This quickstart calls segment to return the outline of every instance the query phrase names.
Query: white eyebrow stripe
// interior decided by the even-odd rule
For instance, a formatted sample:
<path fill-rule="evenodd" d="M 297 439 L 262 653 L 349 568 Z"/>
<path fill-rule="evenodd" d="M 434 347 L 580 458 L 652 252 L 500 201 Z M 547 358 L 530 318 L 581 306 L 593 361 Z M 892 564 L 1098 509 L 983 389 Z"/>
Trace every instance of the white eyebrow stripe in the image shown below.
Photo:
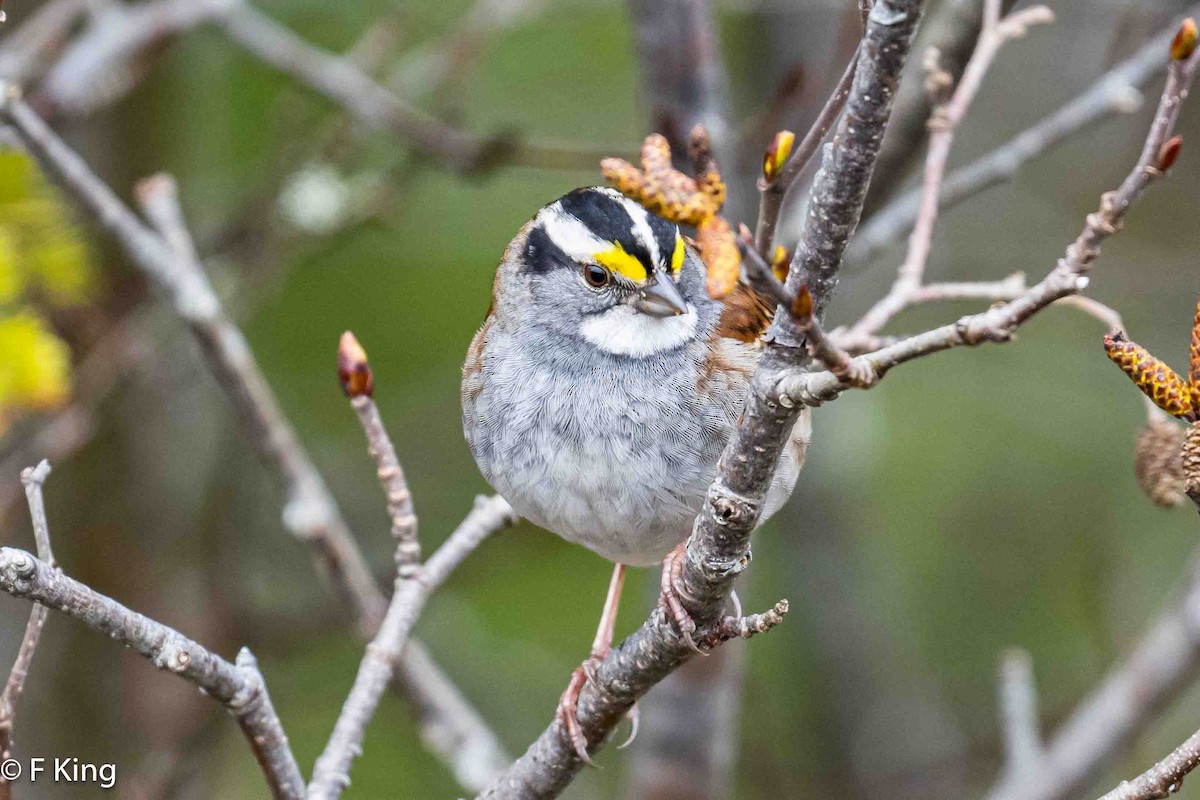
<path fill-rule="evenodd" d="M 543 227 L 550 240 L 572 258 L 581 263 L 590 263 L 594 261 L 596 253 L 610 249 L 612 244 L 601 239 L 588 228 L 582 221 L 564 211 L 560 202 L 556 202 L 545 208 L 541 214 Z"/>
<path fill-rule="evenodd" d="M 649 222 L 648 211 L 641 205 L 617 192 L 617 196 L 633 222 L 633 231 L 636 237 L 640 239 L 650 254 L 653 269 L 663 266 L 662 256 L 660 252 L 659 246 Z"/>

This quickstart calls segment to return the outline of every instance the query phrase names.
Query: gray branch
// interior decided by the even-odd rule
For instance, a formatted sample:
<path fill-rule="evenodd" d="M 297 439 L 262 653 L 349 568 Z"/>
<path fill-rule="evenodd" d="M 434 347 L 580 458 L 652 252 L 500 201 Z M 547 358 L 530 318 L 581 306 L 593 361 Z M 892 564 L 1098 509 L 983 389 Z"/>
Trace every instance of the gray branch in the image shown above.
<path fill-rule="evenodd" d="M 1170 754 L 1151 768 L 1131 781 L 1124 781 L 1117 787 L 1103 796 L 1100 800 L 1165 800 L 1181 790 L 1184 777 L 1200 765 L 1200 730 L 1190 737 Z"/>
<path fill-rule="evenodd" d="M 919 15 L 920 3 L 877 3 L 870 12 L 866 34 L 862 42 L 850 96 L 836 130 L 834 143 L 825 146 L 822 163 L 813 181 L 804 229 L 791 263 L 788 284 L 793 293 L 803 284 L 807 284 L 812 292 L 819 318 L 835 288 L 844 250 L 858 224 L 910 43 Z M 783 336 L 787 326 L 777 322 L 772 329 L 777 336 Z M 794 335 L 780 339 L 785 344 L 796 345 Z"/>
<path fill-rule="evenodd" d="M 517 519 L 508 503 L 499 496 L 477 498 L 475 508 L 437 551 L 410 577 L 399 577 L 384 621 L 375 637 L 367 647 L 352 688 L 345 702 L 325 749 L 316 762 L 308 795 L 311 800 L 331 800 L 338 797 L 349 783 L 349 772 L 353 758 L 360 753 L 366 728 L 374 714 L 393 669 L 429 596 L 470 553 L 489 535 L 514 523 Z"/>
<path fill-rule="evenodd" d="M 710 647 L 732 634 L 765 629 L 782 617 L 781 608 L 756 618 L 751 628 L 719 619 L 735 579 L 748 562 L 750 534 L 755 527 L 782 448 L 800 409 L 781 407 L 775 388 L 782 370 L 805 357 L 802 350 L 769 344 L 753 379 L 748 404 L 721 462 L 689 541 L 680 588 L 683 601 L 699 626 L 693 637 L 701 647 Z M 879 0 L 870 14 L 855 82 L 845 113 L 812 191 L 804 254 L 794 262 L 789 287 L 794 295 L 801 281 L 797 273 L 819 273 L 827 290 L 833 287 L 841 252 L 857 221 L 895 89 L 922 8 L 921 0 Z M 578 720 L 591 747 L 601 745 L 637 699 L 692 655 L 671 621 L 657 608 L 639 630 L 615 647 L 583 689 L 578 706 Z M 583 765 L 557 719 L 504 774 L 485 790 L 480 797 L 528 800 L 559 795 Z"/>
<path fill-rule="evenodd" d="M 901 88 L 893 119 L 879 157 L 877 168 L 879 177 L 874 186 L 868 206 L 873 207 L 879 198 L 885 198 L 902 182 L 919 157 L 928 134 L 926 124 L 933 109 L 933 102 L 920 81 L 914 81 Z M 932 47 L 938 50 L 942 66 L 956 83 L 974 50 L 983 22 L 983 0 L 945 0 L 931 16 L 919 42 L 922 47 Z M 1007 13 L 1015 4 L 1015 0 L 1002 0 L 1001 13 Z"/>
<path fill-rule="evenodd" d="M 0 547 L 0 591 L 59 611 L 138 652 L 158 668 L 184 678 L 224 705 L 235 717 L 264 772 L 273 797 L 283 800 L 299 800 L 304 797 L 304 782 L 279 719 L 271 703 L 264 680 L 250 651 L 242 648 L 235 663 L 228 662 L 177 631 L 137 613 L 63 574 L 60 570 L 19 549 Z"/>
<path fill-rule="evenodd" d="M 945 179 L 939 198 L 939 210 L 943 211 L 1013 177 L 1024 164 L 1107 118 L 1136 111 L 1140 104 L 1140 89 L 1164 68 L 1168 59 L 1168 44 L 1175 31 L 1173 27 L 1143 46 L 1133 55 L 1106 73 L 1090 87 L 1057 110 L 974 162 L 951 172 Z M 846 254 L 846 263 L 859 264 L 868 261 L 909 233 L 915 224 L 920 210 L 921 187 L 916 187 L 897 196 L 867 218 Z M 1200 6 L 1193 6 L 1189 13 L 1200 14 Z"/>
<path fill-rule="evenodd" d="M 0 118 L 9 121 L 38 161 L 111 233 L 129 257 L 165 294 L 174 310 L 195 336 L 209 365 L 237 411 L 247 435 L 273 469 L 283 478 L 288 493 L 282 524 L 296 538 L 311 544 L 319 570 L 328 577 L 353 611 L 357 629 L 364 638 L 375 635 L 387 604 L 320 474 L 281 410 L 239 329 L 224 312 L 184 232 L 172 181 L 159 177 L 141 185 L 140 196 L 149 217 L 173 244 L 146 227 L 87 166 L 16 94 L 12 86 L 3 86 Z M 475 742 L 478 761 L 467 766 L 459 752 L 444 747 L 441 752 L 459 777 L 474 776 L 473 790 L 481 786 L 480 774 L 495 774 L 509 759 L 500 747 L 487 748 L 499 740 L 459 693 L 446 691 L 450 681 L 422 649 L 415 656 L 403 655 L 397 669 L 400 688 L 421 687 L 413 707 L 438 717 L 422 720 L 422 726 L 455 732 L 448 740 Z M 421 647 L 412 641 L 410 651 Z"/>
<path fill-rule="evenodd" d="M 12 743 L 18 700 L 24 688 L 48 613 L 46 607 L 35 604 L 32 609 L 15 659 L 0 699 L 0 758 L 7 759 L 12 756 Z M 38 554 L 50 569 L 57 569 L 51 546 L 50 536 L 43 495 L 44 483 L 51 470 L 49 463 L 43 459 L 36 467 L 24 469 L 20 476 L 25 488 Z M 11 781 L 0 774 L 0 798 L 7 800 L 11 797 Z"/>
<path fill-rule="evenodd" d="M 1154 622 L 1124 661 L 1113 668 L 1097 688 L 1083 700 L 1050 739 L 1040 759 L 1016 781 L 1002 779 L 988 795 L 988 800 L 1055 800 L 1078 795 L 1104 763 L 1121 752 L 1173 699 L 1190 685 L 1200 666 L 1200 618 L 1195 611 L 1200 607 L 1200 560 L 1194 557 L 1187 585 Z"/>
<path fill-rule="evenodd" d="M 911 360 L 956 347 L 1011 341 L 1016 329 L 1034 315 L 1057 301 L 1079 295 L 1088 285 L 1087 273 L 1100 254 L 1100 244 L 1120 229 L 1127 211 L 1142 195 L 1148 186 L 1165 173 L 1158 167 L 1161 154 L 1173 134 L 1179 112 L 1200 61 L 1193 55 L 1185 62 L 1173 62 L 1150 129 L 1137 162 L 1118 189 L 1104 194 L 1098 210 L 1089 215 L 1082 231 L 1049 273 L 1040 281 L 1010 301 L 935 329 L 915 335 L 853 359 L 859 373 L 873 371 L 876 381 L 894 367 Z M 816 373 L 794 371 L 781 379 L 775 389 L 785 404 L 817 405 L 835 398 L 846 389 L 864 387 L 827 371 Z"/>

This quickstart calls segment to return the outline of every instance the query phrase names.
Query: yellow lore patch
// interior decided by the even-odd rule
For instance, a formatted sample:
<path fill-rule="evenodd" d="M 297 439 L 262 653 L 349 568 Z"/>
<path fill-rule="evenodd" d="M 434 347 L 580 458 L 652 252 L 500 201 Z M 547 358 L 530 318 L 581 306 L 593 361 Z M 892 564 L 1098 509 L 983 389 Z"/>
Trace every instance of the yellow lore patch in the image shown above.
<path fill-rule="evenodd" d="M 620 243 L 615 243 L 611 249 L 595 253 L 594 257 L 597 263 L 613 272 L 639 283 L 645 282 L 648 278 L 648 273 L 646 268 L 639 259 L 625 251 Z"/>
<path fill-rule="evenodd" d="M 671 260 L 671 270 L 673 274 L 678 274 L 682 268 L 685 260 L 685 245 L 682 236 L 676 230 L 675 245 Z"/>

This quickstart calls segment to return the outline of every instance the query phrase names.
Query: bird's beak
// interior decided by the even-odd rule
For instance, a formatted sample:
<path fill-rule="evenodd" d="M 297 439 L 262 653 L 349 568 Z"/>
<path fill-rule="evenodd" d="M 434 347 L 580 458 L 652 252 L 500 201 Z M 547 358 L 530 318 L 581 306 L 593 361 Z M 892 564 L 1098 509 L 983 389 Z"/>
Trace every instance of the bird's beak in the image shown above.
<path fill-rule="evenodd" d="M 638 311 L 657 317 L 667 317 L 685 314 L 689 309 L 673 280 L 660 268 L 655 270 L 651 281 L 642 287 L 633 301 L 633 305 Z"/>

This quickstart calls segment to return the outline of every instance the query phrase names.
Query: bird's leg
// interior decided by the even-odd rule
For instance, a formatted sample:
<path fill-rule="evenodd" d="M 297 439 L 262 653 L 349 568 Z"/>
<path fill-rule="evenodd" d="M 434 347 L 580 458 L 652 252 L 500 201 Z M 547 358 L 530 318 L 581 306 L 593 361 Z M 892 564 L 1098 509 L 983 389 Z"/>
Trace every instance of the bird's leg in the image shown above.
<path fill-rule="evenodd" d="M 614 568 L 602 614 L 589 656 L 573 673 L 567 688 L 559 700 L 558 713 L 579 758 L 585 763 L 595 766 L 587 751 L 588 744 L 577 717 L 577 708 L 582 690 L 588 681 L 593 679 L 594 668 L 610 653 L 620 597 L 625 576 L 626 565 L 617 563 Z"/>
<path fill-rule="evenodd" d="M 695 632 L 696 625 L 690 614 L 682 604 L 676 585 L 681 578 L 687 543 L 686 539 L 669 553 L 663 562 L 661 577 L 661 590 L 660 603 L 665 606 L 674 621 L 682 639 L 690 649 L 701 654 L 707 654 L 696 645 L 691 634 Z"/>

